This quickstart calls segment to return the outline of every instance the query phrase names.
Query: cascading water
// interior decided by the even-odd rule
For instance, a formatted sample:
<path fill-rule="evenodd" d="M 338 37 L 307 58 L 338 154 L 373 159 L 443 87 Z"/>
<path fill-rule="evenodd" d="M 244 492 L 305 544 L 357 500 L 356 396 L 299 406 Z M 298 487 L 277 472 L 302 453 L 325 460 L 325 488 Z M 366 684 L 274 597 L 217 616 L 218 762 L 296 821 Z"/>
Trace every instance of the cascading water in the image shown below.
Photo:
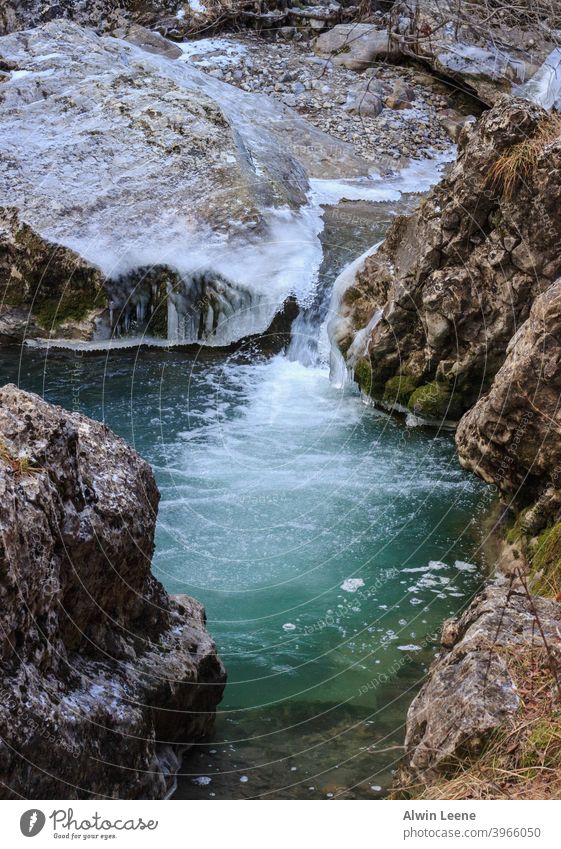
<path fill-rule="evenodd" d="M 402 740 L 405 712 L 434 652 L 440 623 L 464 604 L 480 586 L 473 512 L 487 501 L 486 488 L 459 468 L 450 437 L 405 428 L 363 403 L 351 381 L 336 387 L 329 379 L 326 325 L 332 314 L 332 285 L 340 270 L 382 236 L 390 219 L 414 202 L 394 189 L 392 203 L 347 202 L 325 208 L 322 263 L 315 297 L 304 303 L 287 355 L 263 356 L 249 343 L 230 353 L 202 346 L 197 354 L 168 347 L 107 351 L 103 356 L 72 351 L 27 349 L 17 356 L 0 350 L 0 375 L 45 395 L 48 399 L 103 420 L 128 440 L 154 466 L 161 494 L 154 570 L 169 591 L 191 594 L 205 603 L 210 628 L 229 672 L 229 681 L 212 742 L 192 748 L 178 778 L 177 797 L 201 798 L 274 797 L 320 798 L 333 797 L 378 798 L 386 792 Z M 424 187 L 422 182 L 401 177 L 401 189 Z"/>

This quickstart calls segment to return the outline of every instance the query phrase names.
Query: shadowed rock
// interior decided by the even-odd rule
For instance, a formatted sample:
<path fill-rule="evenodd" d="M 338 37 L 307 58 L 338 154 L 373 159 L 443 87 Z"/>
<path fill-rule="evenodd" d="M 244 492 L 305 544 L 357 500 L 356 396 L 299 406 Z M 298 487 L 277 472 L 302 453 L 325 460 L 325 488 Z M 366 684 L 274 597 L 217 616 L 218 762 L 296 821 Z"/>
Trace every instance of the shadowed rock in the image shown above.
<path fill-rule="evenodd" d="M 185 595 L 171 598 L 150 572 L 159 495 L 151 468 L 105 425 L 50 405 L 38 397 L 7 385 L 0 392 L 0 541 L 1 643 L 0 770 L 3 796 L 20 795 L 29 798 L 74 798 L 95 797 L 160 798 L 170 790 L 181 747 L 188 746 L 209 732 L 225 683 L 224 670 L 206 628 L 203 607 Z"/>

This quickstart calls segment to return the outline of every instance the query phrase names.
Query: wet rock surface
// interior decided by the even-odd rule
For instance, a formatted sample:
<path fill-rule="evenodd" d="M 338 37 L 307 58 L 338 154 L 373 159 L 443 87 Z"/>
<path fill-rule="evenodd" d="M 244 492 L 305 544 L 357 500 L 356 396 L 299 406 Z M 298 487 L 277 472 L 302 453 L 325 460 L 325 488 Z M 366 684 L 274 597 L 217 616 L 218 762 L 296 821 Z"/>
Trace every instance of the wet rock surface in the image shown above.
<path fill-rule="evenodd" d="M 160 798 L 171 788 L 180 750 L 209 732 L 225 681 L 225 673 L 206 628 L 203 608 L 187 595 L 170 598 L 150 571 L 159 494 L 150 467 L 104 425 L 54 406 L 9 384 L 0 391 L 0 508 L 2 623 L 2 690 L 0 758 L 4 797 L 47 798 L 111 797 Z"/>
<path fill-rule="evenodd" d="M 49 336 L 55 329 L 58 337 L 89 338 L 95 331 L 96 321 L 106 304 L 102 273 L 73 251 L 47 241 L 21 220 L 16 208 L 0 207 L 0 279 L 1 295 L 0 318 L 0 341 Z"/>
<path fill-rule="evenodd" d="M 105 340 L 114 332 L 142 333 L 188 344 L 201 341 L 225 345 L 268 328 L 289 297 L 306 297 L 314 272 L 305 277 L 300 270 L 302 249 L 308 252 L 311 267 L 320 262 L 320 212 L 309 208 L 311 180 L 353 178 L 380 171 L 390 174 L 412 158 L 433 156 L 451 145 L 441 117 L 453 110 L 447 98 L 414 72 L 379 64 L 360 75 L 312 53 L 309 45 L 295 41 L 270 42 L 253 35 L 174 43 L 138 24 L 125 24 L 104 38 L 67 20 L 57 20 L 25 33 L 17 33 L 0 40 L 0 58 L 6 74 L 0 93 L 6 161 L 0 187 L 17 211 L 18 225 L 6 224 L 3 251 L 7 277 L 1 328 L 3 338 L 42 337 Z M 36 235 L 35 259 L 28 239 L 26 269 L 19 268 L 25 251 L 19 245 L 15 267 L 13 243 L 30 230 Z M 13 268 L 27 280 L 21 292 L 14 284 Z M 304 247 L 294 256 L 294 229 Z M 46 264 L 47 245 L 51 245 L 56 262 Z"/>
<path fill-rule="evenodd" d="M 334 335 L 365 392 L 378 399 L 404 406 L 422 419 L 459 419 L 489 386 L 505 358 L 511 338 L 527 318 L 533 299 L 547 288 L 560 272 L 558 247 L 561 231 L 558 201 L 561 142 L 545 110 L 520 99 L 509 99 L 485 113 L 476 126 L 462 131 L 458 159 L 447 178 L 435 188 L 412 216 L 396 219 L 380 249 L 367 259 L 343 297 Z M 517 175 L 508 189 L 501 180 L 501 167 L 531 139 L 537 139 L 531 170 Z M 366 335 L 360 352 L 353 342 L 362 333 Z M 366 332 L 373 315 L 381 309 L 380 319 Z"/>
<path fill-rule="evenodd" d="M 1 144 L 7 149 L 0 190 L 19 211 L 20 219 L 48 242 L 70 248 L 113 281 L 148 266 L 167 266 L 182 278 L 188 291 L 193 275 L 205 276 L 225 292 L 219 309 L 208 310 L 203 296 L 192 321 L 209 325 L 212 337 L 216 322 L 222 323 L 222 345 L 267 329 L 288 296 L 313 284 L 314 268 L 320 262 L 319 210 L 309 211 L 310 178 L 367 176 L 372 165 L 349 145 L 323 133 L 285 105 L 263 95 L 239 90 L 185 62 L 108 37 L 102 37 L 69 21 L 56 21 L 25 33 L 17 33 L 0 40 L 0 55 L 15 68 L 0 90 Z M 287 255 L 295 250 L 290 228 L 298 232 L 312 269 L 302 275 L 300 255 L 292 257 L 293 277 Z M 199 335 L 177 321 L 177 341 L 197 342 Z M 116 312 L 129 307 L 117 298 L 111 308 Z M 252 311 L 245 310 L 247 289 L 252 291 Z"/>

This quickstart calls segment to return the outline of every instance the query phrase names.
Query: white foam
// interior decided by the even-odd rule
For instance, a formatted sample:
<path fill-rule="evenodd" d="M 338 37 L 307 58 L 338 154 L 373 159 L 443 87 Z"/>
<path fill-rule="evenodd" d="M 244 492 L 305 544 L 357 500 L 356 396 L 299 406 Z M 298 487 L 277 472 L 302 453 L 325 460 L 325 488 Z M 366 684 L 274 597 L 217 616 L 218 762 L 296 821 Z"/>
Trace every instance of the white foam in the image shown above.
<path fill-rule="evenodd" d="M 342 583 L 340 587 L 343 591 L 351 593 L 355 593 L 359 588 L 364 586 L 364 580 L 357 578 L 349 578 Z"/>

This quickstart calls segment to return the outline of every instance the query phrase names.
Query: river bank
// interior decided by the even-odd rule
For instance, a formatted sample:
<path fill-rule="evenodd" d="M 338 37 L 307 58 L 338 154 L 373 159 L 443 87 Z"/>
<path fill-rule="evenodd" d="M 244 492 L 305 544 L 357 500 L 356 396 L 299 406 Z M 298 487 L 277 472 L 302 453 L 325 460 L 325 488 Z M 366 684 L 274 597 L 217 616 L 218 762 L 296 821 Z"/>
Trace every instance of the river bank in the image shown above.
<path fill-rule="evenodd" d="M 364 67 L 347 41 L 333 49 L 294 34 L 262 39 L 246 32 L 175 44 L 137 25 L 98 33 L 72 21 L 56 21 L 0 39 L 0 139 L 10 151 L 1 189 L 12 205 L 0 218 L 0 262 L 5 290 L 0 318 L 1 376 L 72 410 L 107 423 L 153 465 L 161 497 L 153 569 L 166 591 L 182 597 L 187 590 L 203 602 L 230 680 L 213 729 L 214 706 L 224 681 L 212 646 L 214 681 L 197 680 L 209 718 L 204 728 L 181 724 L 191 750 L 183 762 L 151 749 L 139 753 L 154 774 L 148 793 L 164 795 L 177 772 L 176 798 L 380 798 L 388 795 L 405 747 L 400 786 L 420 795 L 433 792 L 450 757 L 461 757 L 518 713 L 524 680 L 502 655 L 517 633 L 530 661 L 554 670 L 557 602 L 534 601 L 519 580 L 528 564 L 550 593 L 557 592 L 558 493 L 556 489 L 558 257 L 557 125 L 538 104 L 506 97 L 475 124 L 467 112 L 478 98 L 479 110 L 510 90 L 530 61 L 510 53 L 500 76 L 490 72 L 498 57 L 468 44 L 478 69 L 449 66 L 450 76 L 436 80 L 425 72 L 444 56 L 422 54 L 426 66 L 389 64 L 376 25 L 359 30 L 376 54 Z M 471 471 L 496 487 L 505 501 L 504 523 L 511 523 L 507 584 L 485 589 L 484 522 L 493 494 Z M 529 141 L 533 169 L 503 180 L 511 156 Z M 1 472 L 11 486 L 21 486 L 23 460 L 6 451 Z M 339 381 L 330 382 L 328 326 L 344 360 Z M 461 158 L 426 199 L 420 198 L 440 177 L 458 138 Z M 28 485 L 49 465 L 43 455 L 31 461 Z M 167 745 L 173 729 L 164 723 L 148 732 Z M 543 349 L 544 379 L 535 382 L 531 364 Z M 203 612 L 196 606 L 198 640 L 207 646 Z M 121 778 L 112 779 L 112 795 L 127 794 Z M 488 668 L 498 683 L 488 706 Z M 472 80 L 459 98 L 451 82 Z M 543 611 L 544 640 L 532 604 Z M 532 741 L 519 741 L 524 760 Z M 187 681 L 200 672 L 179 670 Z"/>

